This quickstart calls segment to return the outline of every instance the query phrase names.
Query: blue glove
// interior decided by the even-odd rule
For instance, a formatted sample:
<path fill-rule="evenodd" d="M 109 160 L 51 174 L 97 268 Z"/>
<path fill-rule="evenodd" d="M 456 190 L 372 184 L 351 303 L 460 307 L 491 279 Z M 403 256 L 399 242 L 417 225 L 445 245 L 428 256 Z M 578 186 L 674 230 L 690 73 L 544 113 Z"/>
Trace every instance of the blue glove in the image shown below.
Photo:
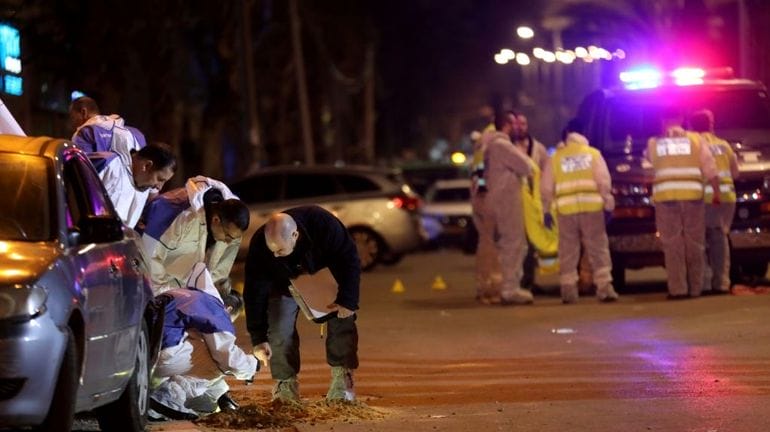
<path fill-rule="evenodd" d="M 544 225 L 547 229 L 551 229 L 553 225 L 553 218 L 550 212 L 546 212 L 543 217 Z"/>

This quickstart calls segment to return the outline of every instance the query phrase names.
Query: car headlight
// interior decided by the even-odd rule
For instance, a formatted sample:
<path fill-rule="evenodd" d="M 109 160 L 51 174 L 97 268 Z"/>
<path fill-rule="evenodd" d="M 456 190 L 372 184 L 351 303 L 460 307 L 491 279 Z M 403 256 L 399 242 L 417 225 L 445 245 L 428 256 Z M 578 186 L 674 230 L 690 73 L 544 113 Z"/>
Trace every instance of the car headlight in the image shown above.
<path fill-rule="evenodd" d="M 613 184 L 612 189 L 613 195 L 622 197 L 631 196 L 645 196 L 649 195 L 649 190 L 648 186 L 641 184 Z"/>
<path fill-rule="evenodd" d="M 46 312 L 46 307 L 47 293 L 44 288 L 36 284 L 30 285 L 16 285 L 6 290 L 0 291 L 0 319 L 20 318 L 25 319 L 32 319 Z"/>

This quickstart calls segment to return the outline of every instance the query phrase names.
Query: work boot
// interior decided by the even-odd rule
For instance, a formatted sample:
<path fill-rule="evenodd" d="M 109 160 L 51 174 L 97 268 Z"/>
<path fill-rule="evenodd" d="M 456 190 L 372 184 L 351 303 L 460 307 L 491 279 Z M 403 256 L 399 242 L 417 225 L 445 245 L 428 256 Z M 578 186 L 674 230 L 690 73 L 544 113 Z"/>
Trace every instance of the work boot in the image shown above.
<path fill-rule="evenodd" d="M 218 399 L 217 404 L 222 411 L 235 411 L 239 408 L 239 404 L 233 400 L 228 391 Z"/>
<path fill-rule="evenodd" d="M 618 300 L 619 296 L 611 285 L 605 289 L 601 289 L 597 290 L 597 297 L 600 302 L 606 302 L 604 303 L 614 302 Z"/>
<path fill-rule="evenodd" d="M 355 401 L 355 395 L 353 379 L 353 370 L 339 366 L 335 366 L 331 368 L 332 379 L 326 397 L 327 401 Z"/>
<path fill-rule="evenodd" d="M 533 303 L 533 296 L 531 292 L 521 288 L 517 288 L 509 292 L 502 293 L 502 298 L 501 304 L 505 305 L 518 304 L 529 304 Z"/>
<path fill-rule="evenodd" d="M 272 400 L 274 401 L 279 400 L 285 402 L 292 402 L 297 403 L 300 401 L 299 394 L 299 386 L 296 377 L 293 377 L 288 379 L 278 381 L 272 391 Z"/>
<path fill-rule="evenodd" d="M 579 291 L 577 285 L 571 284 L 567 284 L 569 285 L 564 285 L 560 286 L 560 293 L 563 304 L 574 304 L 578 302 L 579 296 Z"/>

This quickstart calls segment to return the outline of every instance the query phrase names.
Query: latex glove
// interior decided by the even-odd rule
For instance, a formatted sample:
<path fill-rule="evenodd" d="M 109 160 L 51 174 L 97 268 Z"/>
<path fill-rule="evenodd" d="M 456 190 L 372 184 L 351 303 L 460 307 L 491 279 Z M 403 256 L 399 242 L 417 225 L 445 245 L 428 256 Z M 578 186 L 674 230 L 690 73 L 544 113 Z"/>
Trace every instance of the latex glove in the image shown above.
<path fill-rule="evenodd" d="M 267 366 L 268 362 L 272 355 L 271 347 L 268 342 L 264 342 L 259 344 L 253 348 L 253 354 L 258 360 L 262 365 Z"/>
<path fill-rule="evenodd" d="M 550 212 L 546 212 L 543 217 L 544 225 L 547 229 L 551 229 L 553 226 L 553 217 L 551 213 Z"/>
<path fill-rule="evenodd" d="M 337 317 L 342 319 L 347 318 L 354 314 L 355 312 L 335 303 L 330 304 L 326 307 L 332 311 L 337 311 Z"/>

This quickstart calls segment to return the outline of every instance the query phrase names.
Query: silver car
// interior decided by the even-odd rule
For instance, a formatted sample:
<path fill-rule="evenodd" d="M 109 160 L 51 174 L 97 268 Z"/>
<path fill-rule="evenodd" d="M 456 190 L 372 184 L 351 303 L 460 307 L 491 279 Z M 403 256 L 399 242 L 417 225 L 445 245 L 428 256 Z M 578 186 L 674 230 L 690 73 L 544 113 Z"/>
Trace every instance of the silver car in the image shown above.
<path fill-rule="evenodd" d="M 0 136 L 0 192 L 5 204 L 0 216 L 0 392 L 0 428 L 30 427 L 36 430 L 70 430 L 75 412 L 94 411 L 103 431 L 139 431 L 145 429 L 151 364 L 158 346 L 159 326 L 154 311 L 145 262 L 140 252 L 137 233 L 122 224 L 86 155 L 66 141 L 44 138 Z"/>
<path fill-rule="evenodd" d="M 369 270 L 379 263 L 389 264 L 397 262 L 404 254 L 419 247 L 428 237 L 421 225 L 418 212 L 422 200 L 395 172 L 364 167 L 306 166 L 281 166 L 263 169 L 231 185 L 232 190 L 249 206 L 251 217 L 250 226 L 241 245 L 240 257 L 245 258 L 251 236 L 267 219 L 272 213 L 300 205 L 316 204 L 335 214 L 347 227 L 357 246 L 363 270 Z"/>

